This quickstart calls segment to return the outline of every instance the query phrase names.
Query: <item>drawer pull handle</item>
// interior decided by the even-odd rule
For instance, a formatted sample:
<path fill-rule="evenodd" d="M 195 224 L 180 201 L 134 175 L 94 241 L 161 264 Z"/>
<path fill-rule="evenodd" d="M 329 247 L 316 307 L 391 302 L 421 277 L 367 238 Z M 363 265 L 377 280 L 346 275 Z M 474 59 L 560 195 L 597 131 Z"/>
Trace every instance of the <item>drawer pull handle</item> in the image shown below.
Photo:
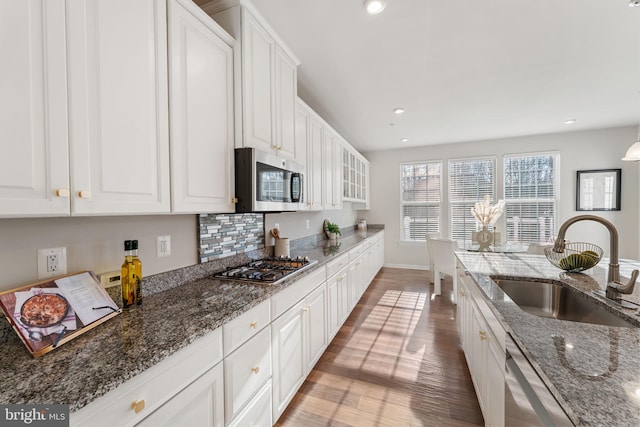
<path fill-rule="evenodd" d="M 70 192 L 69 189 L 63 188 L 62 189 L 58 189 L 56 192 L 56 196 L 59 197 L 63 198 L 67 198 L 70 196 Z"/>
<path fill-rule="evenodd" d="M 302 311 L 307 312 L 308 312 L 310 308 L 308 307 L 310 306 L 307 306 L 303 307 Z"/>
<path fill-rule="evenodd" d="M 253 367 L 255 368 L 251 368 L 251 370 L 254 374 L 258 374 L 260 369 L 259 367 Z"/>
<path fill-rule="evenodd" d="M 485 331 L 479 331 L 480 340 L 483 341 L 487 340 L 486 333 Z"/>
<path fill-rule="evenodd" d="M 90 198 L 91 196 L 91 192 L 88 190 L 82 190 L 78 192 L 78 196 L 81 198 Z"/>
<path fill-rule="evenodd" d="M 142 411 L 145 407 L 145 401 L 143 398 L 142 400 L 138 400 L 134 401 L 131 405 L 131 408 L 136 414 Z"/>
<path fill-rule="evenodd" d="M 256 329 L 257 325 L 257 322 L 252 322 L 251 321 L 250 326 L 252 329 Z"/>

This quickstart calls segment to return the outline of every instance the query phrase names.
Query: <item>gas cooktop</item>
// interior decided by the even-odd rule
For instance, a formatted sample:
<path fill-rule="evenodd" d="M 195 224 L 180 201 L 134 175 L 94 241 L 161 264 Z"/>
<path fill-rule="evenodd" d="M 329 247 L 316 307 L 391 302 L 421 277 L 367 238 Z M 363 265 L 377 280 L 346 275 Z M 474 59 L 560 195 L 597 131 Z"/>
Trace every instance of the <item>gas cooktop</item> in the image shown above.
<path fill-rule="evenodd" d="M 213 277 L 237 280 L 271 284 L 277 284 L 286 278 L 290 278 L 293 274 L 298 273 L 316 264 L 317 260 L 311 260 L 307 257 L 298 257 L 294 258 L 288 257 L 271 257 L 256 260 L 241 266 L 235 267 L 231 267 L 224 271 L 215 274 Z"/>

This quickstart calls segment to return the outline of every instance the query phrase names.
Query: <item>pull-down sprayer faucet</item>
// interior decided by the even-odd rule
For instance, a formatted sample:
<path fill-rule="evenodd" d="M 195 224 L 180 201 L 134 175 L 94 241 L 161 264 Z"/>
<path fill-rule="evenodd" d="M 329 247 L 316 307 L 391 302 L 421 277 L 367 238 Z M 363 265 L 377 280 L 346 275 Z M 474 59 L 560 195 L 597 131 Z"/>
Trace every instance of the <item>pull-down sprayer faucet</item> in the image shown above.
<path fill-rule="evenodd" d="M 576 222 L 584 220 L 590 220 L 601 223 L 608 229 L 610 236 L 610 248 L 609 255 L 610 259 L 608 273 L 606 292 L 606 297 L 616 301 L 621 301 L 621 294 L 632 294 L 639 272 L 637 269 L 633 270 L 630 280 L 627 284 L 620 283 L 618 249 L 618 232 L 614 225 L 609 221 L 603 218 L 593 215 L 580 215 L 568 219 L 560 227 L 557 238 L 552 251 L 560 253 L 564 251 L 565 245 L 565 237 L 567 229 Z"/>

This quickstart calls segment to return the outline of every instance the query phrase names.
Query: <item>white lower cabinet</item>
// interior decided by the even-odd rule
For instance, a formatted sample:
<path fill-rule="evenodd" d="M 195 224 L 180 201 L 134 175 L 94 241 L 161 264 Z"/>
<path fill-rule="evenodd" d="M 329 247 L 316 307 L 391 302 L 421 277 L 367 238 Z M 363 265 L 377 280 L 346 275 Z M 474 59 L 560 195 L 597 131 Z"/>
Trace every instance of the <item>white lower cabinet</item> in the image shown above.
<path fill-rule="evenodd" d="M 146 370 L 94 402 L 71 414 L 70 426 L 86 426 L 90 427 L 113 426 L 123 427 L 136 425 L 158 410 L 164 410 L 164 405 L 188 406 L 185 395 L 198 400 L 194 405 L 201 413 L 213 414 L 222 405 L 221 382 L 216 376 L 222 360 L 222 336 L 221 329 L 217 329 L 189 346 L 180 350 L 165 360 Z M 211 400 L 201 394 L 211 393 Z M 180 398 L 181 391 L 187 392 Z M 216 416 L 223 414 L 220 409 Z M 177 399 L 175 405 L 172 399 Z M 210 391 L 203 392 L 203 388 Z"/>
<path fill-rule="evenodd" d="M 273 412 L 276 419 L 282 414 L 304 380 L 326 348 L 327 343 L 326 320 L 326 287 L 324 283 L 310 293 L 307 297 L 296 304 L 272 323 L 273 383 Z"/>
<path fill-rule="evenodd" d="M 294 283 L 199 340 L 145 371 L 94 402 L 71 414 L 70 426 L 132 426 L 271 426 L 278 420 L 361 296 L 385 260 L 374 251 L 383 249 L 382 238 L 372 242 L 365 240 L 357 250 L 338 256 L 326 265 L 303 275 Z"/>
<path fill-rule="evenodd" d="M 464 268 L 458 264 L 459 284 L 459 291 L 457 309 L 457 325 L 465 355 L 476 393 L 485 421 L 485 425 L 501 427 L 505 425 L 505 365 L 506 361 L 505 344 L 505 331 L 499 327 L 477 287 L 468 276 L 464 275 Z"/>
<path fill-rule="evenodd" d="M 208 371 L 137 425 L 141 427 L 190 427 L 194 426 L 209 427 L 224 427 L 223 366 L 222 361 L 215 367 Z"/>
<path fill-rule="evenodd" d="M 247 405 L 229 426 L 230 427 L 244 427 L 248 426 L 253 427 L 269 427 L 273 425 L 271 398 L 272 393 L 271 382 L 269 381 Z M 192 424 L 195 426 L 199 424 Z"/>
<path fill-rule="evenodd" d="M 245 406 L 271 377 L 271 328 L 265 328 L 224 359 L 225 408 L 225 422 L 229 425 Z"/>

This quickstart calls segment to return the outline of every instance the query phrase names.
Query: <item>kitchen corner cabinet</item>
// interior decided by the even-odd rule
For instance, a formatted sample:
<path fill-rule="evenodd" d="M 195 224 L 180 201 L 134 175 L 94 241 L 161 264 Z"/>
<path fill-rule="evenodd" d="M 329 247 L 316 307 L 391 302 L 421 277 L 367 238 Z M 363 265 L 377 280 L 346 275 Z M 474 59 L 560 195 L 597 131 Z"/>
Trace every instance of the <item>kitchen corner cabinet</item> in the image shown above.
<path fill-rule="evenodd" d="M 234 1 L 215 0 L 202 5 L 203 9 L 234 37 L 237 42 L 235 59 L 236 79 L 236 147 L 253 147 L 304 163 L 306 161 L 295 151 L 295 110 L 297 91 L 297 68 L 299 61 L 249 2 L 240 0 Z"/>
<path fill-rule="evenodd" d="M 26 2 L 13 0 L 2 4 L 1 22 L 6 34 L 11 34 L 11 43 L 2 43 L 0 50 L 9 67 L 3 67 L 5 87 L 0 118 L 2 133 L 1 146 L 12 155 L 0 159 L 0 216 L 7 217 L 150 213 L 169 213 L 169 171 L 166 25 L 166 5 L 164 0 L 115 1 L 103 2 L 93 0 L 66 2 L 59 0 Z"/>
<path fill-rule="evenodd" d="M 232 200 L 234 193 L 233 170 L 234 150 L 233 85 L 233 39 L 205 13 L 190 0 L 170 0 L 168 4 L 168 41 L 169 55 L 171 188 L 172 213 L 235 212 L 235 206 Z"/>
<path fill-rule="evenodd" d="M 465 272 L 464 268 L 459 262 L 456 269 L 459 276 L 459 290 L 456 321 L 466 359 L 480 406 L 487 426 L 495 426 L 500 427 L 505 425 L 505 362 L 506 358 L 505 341 L 506 334 L 489 308 L 477 286 Z"/>

